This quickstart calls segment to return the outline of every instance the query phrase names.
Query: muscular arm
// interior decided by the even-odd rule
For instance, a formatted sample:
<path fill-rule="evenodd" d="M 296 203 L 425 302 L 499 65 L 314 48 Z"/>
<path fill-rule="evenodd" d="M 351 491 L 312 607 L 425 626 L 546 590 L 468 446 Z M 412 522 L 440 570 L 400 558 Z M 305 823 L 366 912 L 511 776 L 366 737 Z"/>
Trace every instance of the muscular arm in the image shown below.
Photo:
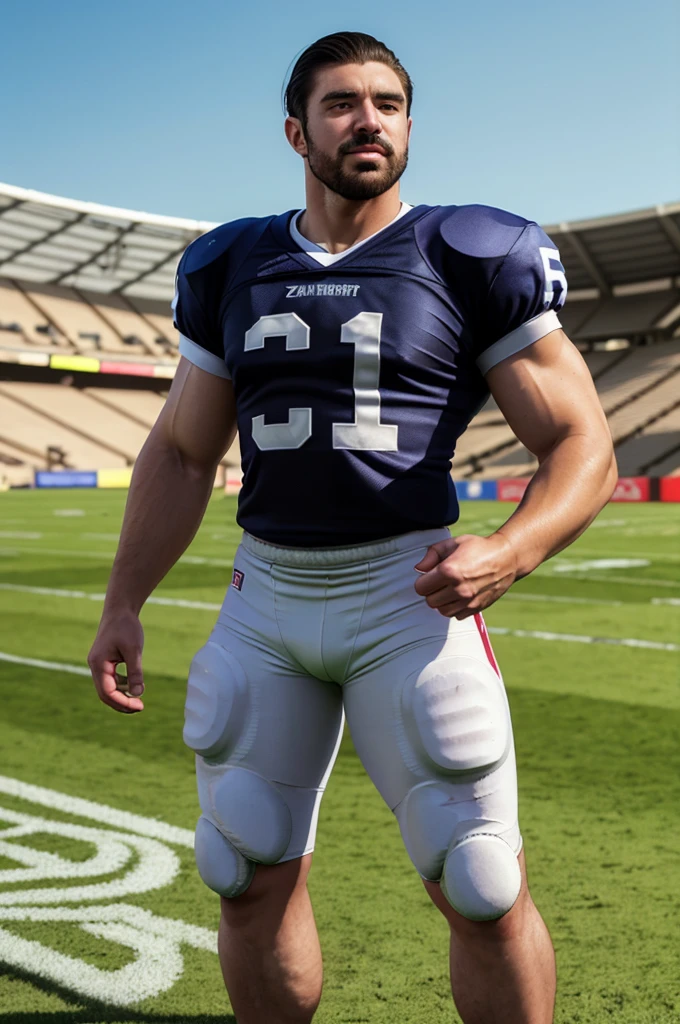
<path fill-rule="evenodd" d="M 618 474 L 609 429 L 591 378 L 582 357 L 563 332 L 558 329 L 490 370 L 487 379 L 491 391 L 516 436 L 537 458 L 540 464 L 520 504 L 504 525 L 488 538 L 465 535 L 432 546 L 417 567 L 424 574 L 416 583 L 416 591 L 444 615 L 463 619 L 492 604 L 519 578 L 527 575 L 545 560 L 567 546 L 585 530 L 612 495 Z"/>
<path fill-rule="evenodd" d="M 589 372 L 579 352 L 559 329 L 490 370 L 487 379 L 492 394 L 516 436 L 538 458 L 539 466 L 518 508 L 498 532 L 515 550 L 517 579 L 526 576 L 541 563 L 573 542 L 591 523 L 612 495 L 617 479 L 617 470 L 609 428 Z"/>
<path fill-rule="evenodd" d="M 138 698 L 130 698 L 116 689 L 115 666 L 124 661 L 127 665 L 131 692 L 142 687 L 141 652 L 143 638 L 138 616 L 144 602 L 188 546 L 199 527 L 212 490 L 217 466 L 235 436 L 236 420 L 233 390 L 231 381 L 212 375 L 181 359 L 167 401 L 135 464 L 118 549 L 111 572 L 99 631 L 88 659 L 100 698 L 118 711 L 140 711 L 143 706 Z"/>

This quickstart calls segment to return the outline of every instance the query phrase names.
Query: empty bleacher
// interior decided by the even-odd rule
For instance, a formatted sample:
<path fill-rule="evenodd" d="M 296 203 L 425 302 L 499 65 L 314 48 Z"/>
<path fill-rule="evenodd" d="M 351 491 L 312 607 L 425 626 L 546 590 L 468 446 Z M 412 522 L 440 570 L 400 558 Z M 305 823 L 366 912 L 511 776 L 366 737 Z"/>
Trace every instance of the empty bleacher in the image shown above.
<path fill-rule="evenodd" d="M 616 448 L 616 455 L 620 474 L 624 476 L 629 475 L 647 474 L 660 476 L 680 473 L 680 396 L 676 393 L 677 406 L 647 426 L 643 432 L 627 440 Z"/>
<path fill-rule="evenodd" d="M 177 358 L 178 338 L 172 322 L 169 303 L 141 299 L 129 300 L 115 293 L 105 295 L 52 284 L 40 284 L 0 279 L 0 345 L 70 351 L 81 354 L 107 353 L 141 361 Z"/>
<path fill-rule="evenodd" d="M 6 441 L 35 454 L 26 458 L 38 460 L 37 468 L 43 468 L 47 461 L 47 446 L 56 446 L 64 451 L 66 467 L 88 469 L 125 467 L 129 460 L 122 454 L 118 454 L 108 446 L 103 446 L 74 426 L 70 426 L 48 410 L 46 399 L 41 400 L 38 408 L 13 390 L 12 382 L 3 382 L 0 386 L 0 419 L 3 435 Z M 52 387 L 49 385 L 36 385 L 36 387 Z"/>
<path fill-rule="evenodd" d="M 41 310 L 27 296 L 16 283 L 7 279 L 0 279 L 0 343 L 15 347 L 25 344 L 44 349 L 56 347 L 62 349 L 73 350 L 72 345 Z"/>
<path fill-rule="evenodd" d="M 165 396 L 157 392 L 134 389 L 89 387 L 84 389 L 85 394 L 102 405 L 107 406 L 116 410 L 148 430 L 153 426 L 164 404 Z"/>

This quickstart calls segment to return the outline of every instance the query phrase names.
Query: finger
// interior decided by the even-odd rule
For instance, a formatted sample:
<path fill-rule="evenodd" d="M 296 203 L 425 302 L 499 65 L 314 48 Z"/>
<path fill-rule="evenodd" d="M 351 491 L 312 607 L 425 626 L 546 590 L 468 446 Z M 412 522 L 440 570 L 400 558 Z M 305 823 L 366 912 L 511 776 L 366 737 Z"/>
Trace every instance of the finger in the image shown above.
<path fill-rule="evenodd" d="M 118 663 L 106 659 L 90 666 L 95 684 L 100 700 L 115 710 L 125 713 L 134 713 L 144 710 L 143 702 L 137 697 L 129 696 L 120 690 L 117 685 L 116 668 Z"/>
<path fill-rule="evenodd" d="M 455 585 L 450 584 L 450 580 L 447 585 L 426 597 L 427 604 L 432 608 L 438 609 L 444 606 L 454 603 L 459 603 L 468 604 L 477 597 L 479 592 L 474 584 L 467 582 Z"/>
<path fill-rule="evenodd" d="M 425 573 L 434 568 L 438 563 L 455 549 L 456 542 L 454 538 L 449 538 L 430 546 L 423 557 L 414 567 L 419 572 Z"/>
<path fill-rule="evenodd" d="M 127 668 L 128 690 L 131 696 L 140 696 L 144 691 L 144 684 L 142 666 L 142 652 L 139 647 L 120 649 Z"/>

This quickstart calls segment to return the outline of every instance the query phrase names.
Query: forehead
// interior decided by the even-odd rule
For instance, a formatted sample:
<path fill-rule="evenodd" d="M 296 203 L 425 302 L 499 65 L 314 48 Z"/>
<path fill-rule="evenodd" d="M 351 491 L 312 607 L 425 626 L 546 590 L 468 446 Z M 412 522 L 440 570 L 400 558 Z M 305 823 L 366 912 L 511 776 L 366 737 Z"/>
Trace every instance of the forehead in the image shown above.
<path fill-rule="evenodd" d="M 319 100 L 329 91 L 350 90 L 362 94 L 371 94 L 375 92 L 398 92 L 404 95 L 404 91 L 398 75 L 388 66 L 380 62 L 369 62 L 362 64 L 333 65 L 320 68 L 315 73 L 310 97 L 310 101 Z"/>

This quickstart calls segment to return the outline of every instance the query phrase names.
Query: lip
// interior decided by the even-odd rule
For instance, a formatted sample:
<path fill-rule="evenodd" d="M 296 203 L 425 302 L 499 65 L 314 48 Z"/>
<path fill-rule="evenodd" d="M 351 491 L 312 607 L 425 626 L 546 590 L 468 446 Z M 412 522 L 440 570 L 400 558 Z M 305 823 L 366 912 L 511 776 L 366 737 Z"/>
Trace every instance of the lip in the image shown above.
<path fill-rule="evenodd" d="M 385 151 L 382 147 L 375 145 L 367 145 L 365 146 L 358 147 L 349 151 L 350 155 L 368 153 L 376 153 L 384 156 L 386 155 Z"/>

